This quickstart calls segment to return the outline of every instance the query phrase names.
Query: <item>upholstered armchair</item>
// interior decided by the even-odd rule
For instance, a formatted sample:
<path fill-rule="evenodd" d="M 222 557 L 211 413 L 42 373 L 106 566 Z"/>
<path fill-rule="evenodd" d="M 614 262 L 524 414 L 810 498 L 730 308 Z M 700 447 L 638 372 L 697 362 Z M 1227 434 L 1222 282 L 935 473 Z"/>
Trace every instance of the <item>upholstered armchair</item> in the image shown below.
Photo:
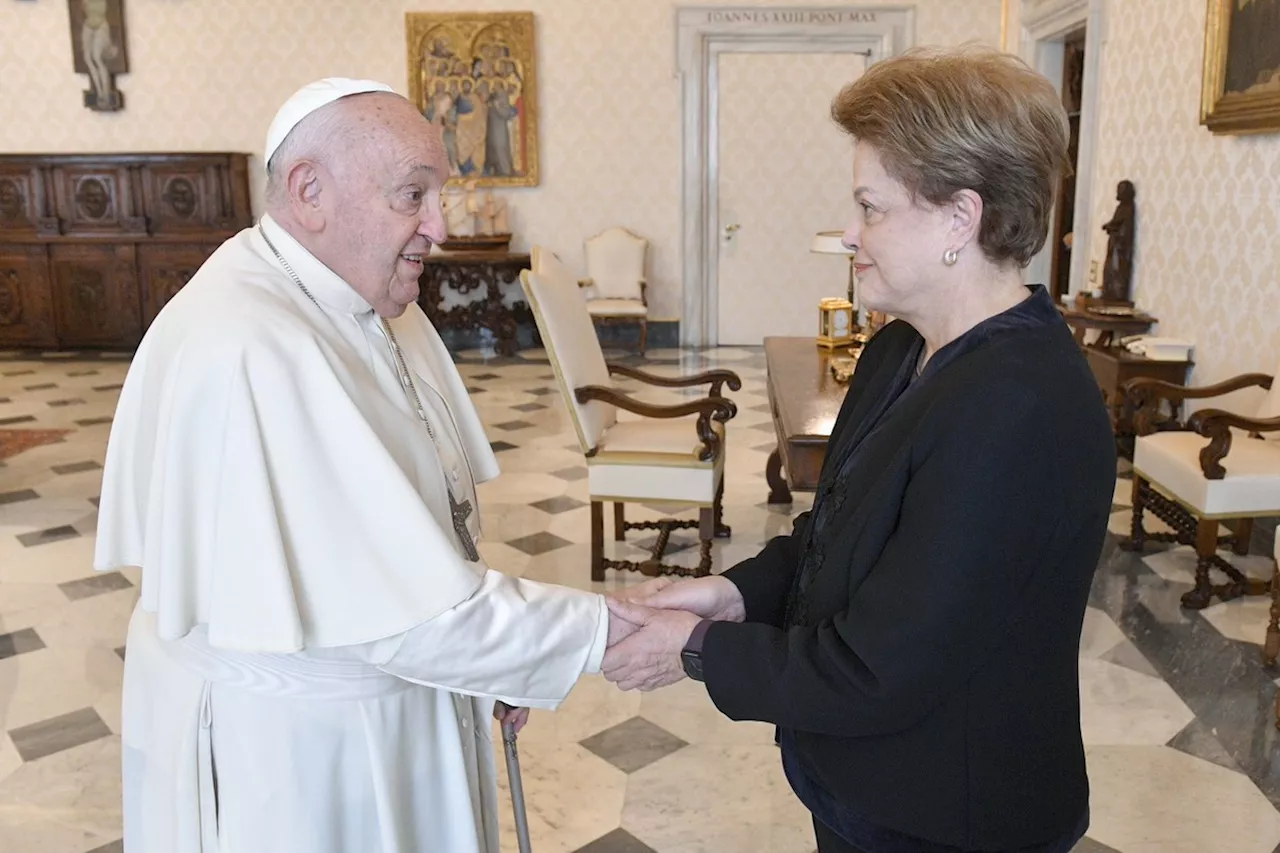
<path fill-rule="evenodd" d="M 639 327 L 639 353 L 644 354 L 647 343 L 647 283 L 644 272 L 650 242 L 622 227 L 611 227 L 584 242 L 587 277 L 578 281 L 587 296 L 587 310 L 593 320 L 600 323 L 637 323 Z"/>
<path fill-rule="evenodd" d="M 740 390 L 739 376 L 721 368 L 686 377 L 659 376 L 626 366 L 606 363 L 586 303 L 573 275 L 550 252 L 534 247 L 531 269 L 521 273 L 522 284 L 586 459 L 591 507 L 591 578 L 603 581 L 607 569 L 635 570 L 648 574 L 709 575 L 713 539 L 731 534 L 722 517 L 726 422 L 736 415 L 735 403 L 721 395 L 724 387 Z M 603 505 L 612 502 L 614 538 L 623 542 L 627 531 L 637 529 L 658 531 L 651 559 L 639 562 L 605 559 Z M 633 398 L 614 386 L 611 376 L 623 376 L 665 389 L 707 386 L 706 395 L 672 405 L 656 405 Z M 661 563 L 673 529 L 697 528 L 701 542 L 700 562 L 695 570 Z M 626 522 L 624 505 L 632 501 L 699 510 L 698 521 L 669 519 L 653 522 Z M 619 420 L 619 410 L 636 415 L 638 419 Z"/>
<path fill-rule="evenodd" d="M 1206 608 L 1215 594 L 1223 601 L 1243 595 L 1266 594 L 1269 582 L 1246 577 L 1217 553 L 1220 546 L 1229 546 L 1238 554 L 1247 554 L 1254 518 L 1280 516 L 1280 389 L 1269 374 L 1245 374 L 1209 387 L 1190 388 L 1152 379 L 1133 379 L 1124 386 L 1130 405 L 1136 409 L 1132 533 L 1121 547 L 1140 551 L 1146 540 L 1171 541 L 1194 546 L 1198 557 L 1194 589 L 1182 595 L 1182 605 L 1192 610 Z M 1176 417 L 1182 401 L 1209 399 L 1246 388 L 1259 386 L 1270 392 L 1251 418 L 1214 408 L 1200 409 L 1182 425 Z M 1174 533 L 1148 533 L 1143 527 L 1143 516 L 1149 510 L 1171 527 Z M 1216 568 L 1229 579 L 1223 584 L 1211 584 L 1210 571 Z M 1233 533 L 1219 536 L 1220 526 L 1227 526 Z"/>

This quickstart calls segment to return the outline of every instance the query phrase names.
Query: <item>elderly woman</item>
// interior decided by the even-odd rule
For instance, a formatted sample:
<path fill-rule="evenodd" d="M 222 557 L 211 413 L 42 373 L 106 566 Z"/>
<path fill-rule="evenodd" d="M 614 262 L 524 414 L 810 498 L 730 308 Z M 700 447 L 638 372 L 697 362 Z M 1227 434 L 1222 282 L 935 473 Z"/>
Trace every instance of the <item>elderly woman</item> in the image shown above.
<path fill-rule="evenodd" d="M 758 555 L 716 576 L 674 583 L 661 578 L 610 604 L 616 614 L 644 627 L 606 655 L 604 671 L 623 688 L 652 689 L 687 675 L 705 681 L 711 700 L 729 718 L 776 723 L 786 777 L 814 817 L 820 850 L 874 853 L 980 851 L 1067 852 L 1088 827 L 1088 786 L 1080 727 L 1078 646 L 1090 583 L 1104 540 L 1115 474 L 1112 433 L 1087 365 L 1044 288 L 1024 286 L 1019 273 L 1045 242 L 1055 187 L 1066 160 L 1067 118 L 1051 84 L 1014 58 L 989 51 L 912 52 L 876 65 L 836 97 L 832 115 L 853 138 L 853 217 L 847 231 L 865 306 L 897 317 L 866 345 L 832 435 L 814 506 Z"/>

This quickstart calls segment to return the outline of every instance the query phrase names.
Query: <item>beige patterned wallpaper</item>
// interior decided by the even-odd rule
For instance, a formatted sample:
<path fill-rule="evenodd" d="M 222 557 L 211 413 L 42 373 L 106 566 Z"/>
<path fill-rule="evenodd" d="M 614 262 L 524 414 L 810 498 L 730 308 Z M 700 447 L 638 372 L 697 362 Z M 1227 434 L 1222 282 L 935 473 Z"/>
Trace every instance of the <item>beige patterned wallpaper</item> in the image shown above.
<path fill-rule="evenodd" d="M 569 264 L 580 268 L 582 239 L 612 224 L 625 225 L 653 240 L 651 287 L 653 317 L 676 317 L 680 312 L 679 235 L 679 92 L 675 69 L 674 2 L 667 0 L 442 0 L 431 4 L 381 0 L 129 0 L 126 5 L 130 73 L 117 80 L 127 102 L 121 114 L 94 114 L 80 104 L 87 77 L 73 74 L 67 0 L 0 1 L 0 151 L 228 150 L 258 152 L 274 109 L 300 85 L 327 74 L 373 77 L 407 92 L 403 18 L 405 11 L 528 9 L 536 13 L 540 84 L 540 137 L 543 183 L 537 188 L 510 191 L 518 247 L 540 242 L 554 248 Z M 997 42 L 1000 30 L 1000 0 L 918 0 L 918 43 Z M 802 5 L 796 0 L 762 3 L 701 0 L 695 5 Z M 803 152 L 770 152 L 768 157 L 799 157 Z M 859 8 L 887 4 L 863 1 Z"/>
<path fill-rule="evenodd" d="M 1114 212 L 1116 182 L 1126 178 L 1136 183 L 1138 212 L 1134 299 L 1160 319 L 1158 334 L 1188 338 L 1197 344 L 1194 382 L 1202 385 L 1250 370 L 1271 373 L 1280 359 L 1280 149 L 1280 134 L 1251 137 L 1215 137 L 1198 124 L 1206 3 L 1202 0 L 1109 0 L 1100 82 L 1100 115 L 1094 222 L 1105 223 Z M 1105 255 L 1105 235 L 1098 235 L 1093 252 L 1098 261 Z"/>

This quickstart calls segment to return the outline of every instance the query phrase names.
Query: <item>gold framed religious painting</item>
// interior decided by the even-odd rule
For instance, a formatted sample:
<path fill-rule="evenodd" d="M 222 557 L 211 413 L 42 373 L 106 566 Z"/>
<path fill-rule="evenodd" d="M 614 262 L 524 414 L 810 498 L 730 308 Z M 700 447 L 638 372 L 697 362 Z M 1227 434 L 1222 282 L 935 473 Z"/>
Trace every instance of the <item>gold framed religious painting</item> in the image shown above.
<path fill-rule="evenodd" d="M 1204 64 L 1202 86 L 1201 122 L 1216 134 L 1280 133 L 1280 0 L 1207 0 Z"/>
<path fill-rule="evenodd" d="M 409 96 L 427 119 L 440 128 L 450 164 L 451 184 L 474 183 L 479 187 L 535 186 L 539 181 L 537 125 L 537 86 L 534 47 L 534 17 L 532 12 L 466 13 L 406 13 Z"/>

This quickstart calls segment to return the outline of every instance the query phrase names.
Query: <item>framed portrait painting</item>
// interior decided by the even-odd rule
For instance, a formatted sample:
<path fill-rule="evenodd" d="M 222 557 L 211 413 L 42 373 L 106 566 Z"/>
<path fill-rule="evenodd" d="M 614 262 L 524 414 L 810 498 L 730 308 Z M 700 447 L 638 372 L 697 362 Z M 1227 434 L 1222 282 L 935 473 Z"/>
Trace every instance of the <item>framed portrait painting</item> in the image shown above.
<path fill-rule="evenodd" d="M 1207 0 L 1205 51 L 1202 87 L 1201 123 L 1217 134 L 1239 134 L 1280 132 L 1280 0 Z"/>
<path fill-rule="evenodd" d="M 501 13 L 406 13 L 406 33 L 410 98 L 426 118 L 441 129 L 454 183 L 474 182 L 479 187 L 528 186 L 538 185 L 537 86 L 534 46 L 534 18 L 532 12 L 505 12 Z"/>

